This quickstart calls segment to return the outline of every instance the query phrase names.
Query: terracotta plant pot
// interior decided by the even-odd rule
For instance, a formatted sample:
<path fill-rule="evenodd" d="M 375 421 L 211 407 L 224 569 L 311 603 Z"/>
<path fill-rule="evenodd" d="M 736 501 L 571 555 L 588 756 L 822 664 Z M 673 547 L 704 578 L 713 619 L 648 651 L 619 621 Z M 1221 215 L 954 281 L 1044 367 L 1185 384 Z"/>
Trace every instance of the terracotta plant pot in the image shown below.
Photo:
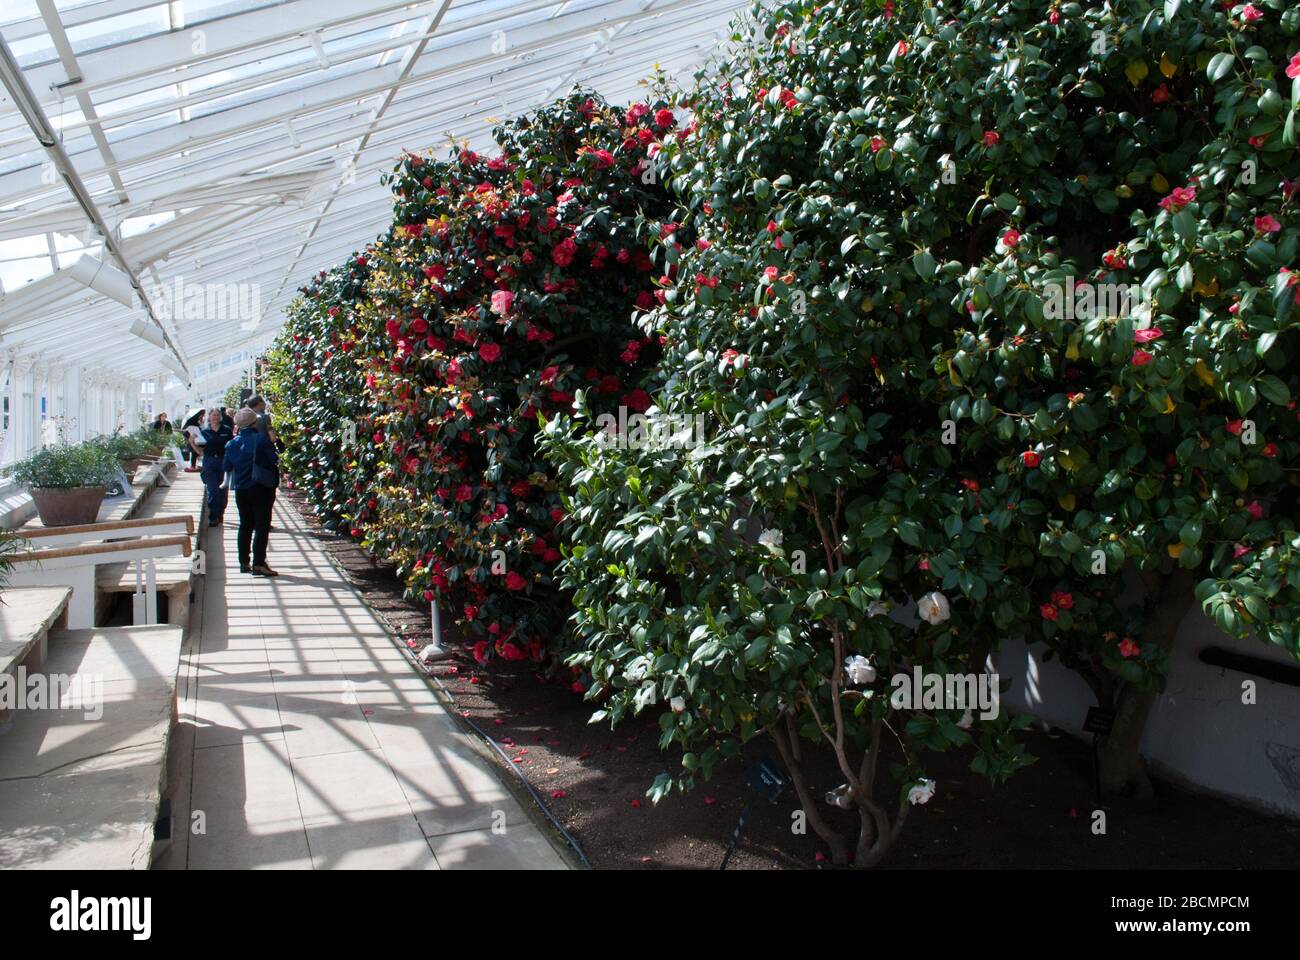
<path fill-rule="evenodd" d="M 97 520 L 98 512 L 106 494 L 106 486 L 63 488 L 31 488 L 31 494 L 42 523 L 46 527 L 65 526 L 93 523 Z"/>

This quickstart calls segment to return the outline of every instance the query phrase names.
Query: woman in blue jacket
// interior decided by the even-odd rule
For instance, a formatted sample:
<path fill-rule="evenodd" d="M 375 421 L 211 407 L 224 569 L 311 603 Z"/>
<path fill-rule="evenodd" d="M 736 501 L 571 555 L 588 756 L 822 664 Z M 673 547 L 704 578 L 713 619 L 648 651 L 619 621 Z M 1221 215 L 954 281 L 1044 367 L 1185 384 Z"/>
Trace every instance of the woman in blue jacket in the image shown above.
<path fill-rule="evenodd" d="M 207 424 L 201 428 L 197 437 L 191 439 L 191 448 L 203 457 L 200 476 L 206 488 L 209 520 L 209 527 L 221 526 L 228 500 L 228 492 L 225 485 L 224 450 L 229 441 L 233 438 L 233 430 L 223 422 L 220 408 L 212 408 L 207 414 Z"/>
<path fill-rule="evenodd" d="M 279 576 L 267 565 L 266 557 L 275 493 L 278 483 L 278 455 L 272 441 L 262 432 L 253 428 L 258 416 L 251 410 L 245 407 L 235 414 L 235 425 L 239 432 L 224 448 L 224 468 L 230 479 L 240 520 L 237 541 L 240 571 L 261 576 Z"/>

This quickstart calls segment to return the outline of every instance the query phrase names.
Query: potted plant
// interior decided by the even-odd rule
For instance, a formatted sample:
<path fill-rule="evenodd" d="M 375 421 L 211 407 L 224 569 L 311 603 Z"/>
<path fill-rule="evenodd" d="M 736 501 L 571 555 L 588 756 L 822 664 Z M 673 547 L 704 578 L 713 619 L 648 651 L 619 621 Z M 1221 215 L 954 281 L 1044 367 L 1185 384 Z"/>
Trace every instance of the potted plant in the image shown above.
<path fill-rule="evenodd" d="M 95 522 L 107 488 L 118 468 L 116 458 L 95 443 L 50 445 L 15 465 L 12 475 L 15 481 L 29 488 L 43 524 L 47 526 L 63 526 Z"/>

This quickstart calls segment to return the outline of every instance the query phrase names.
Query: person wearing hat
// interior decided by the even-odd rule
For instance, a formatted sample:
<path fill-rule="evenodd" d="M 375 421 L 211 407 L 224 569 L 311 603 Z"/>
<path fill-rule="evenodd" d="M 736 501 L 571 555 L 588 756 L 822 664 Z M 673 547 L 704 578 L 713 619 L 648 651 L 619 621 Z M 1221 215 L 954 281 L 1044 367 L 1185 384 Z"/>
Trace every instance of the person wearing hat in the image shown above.
<path fill-rule="evenodd" d="M 244 407 L 235 414 L 235 425 L 239 433 L 225 445 L 223 464 L 230 486 L 234 490 L 239 519 L 237 542 L 240 571 L 260 576 L 274 577 L 279 574 L 268 566 L 266 557 L 275 493 L 278 483 L 278 456 L 275 447 L 266 434 L 255 428 L 257 413 Z"/>

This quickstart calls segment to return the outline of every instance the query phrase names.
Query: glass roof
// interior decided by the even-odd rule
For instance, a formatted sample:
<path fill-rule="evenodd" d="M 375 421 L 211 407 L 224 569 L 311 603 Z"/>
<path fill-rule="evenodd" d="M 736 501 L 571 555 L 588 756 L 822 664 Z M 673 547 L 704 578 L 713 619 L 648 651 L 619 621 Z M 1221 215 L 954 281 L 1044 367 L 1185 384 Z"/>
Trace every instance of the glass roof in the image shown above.
<path fill-rule="evenodd" d="M 614 101 L 632 101 L 656 65 L 682 80 L 710 56 L 742 5 L 736 0 L 120 0 L 4 0 L 0 17 L 0 290 L 0 353 L 142 379 L 167 374 L 178 358 L 193 378 L 231 375 L 222 358 L 251 355 L 274 336 L 284 308 L 307 278 L 375 238 L 390 220 L 390 196 L 378 179 L 402 151 L 436 147 L 452 136 L 484 147 L 492 118 L 529 109 L 582 82 Z M 212 322 L 175 317 L 154 299 L 177 285 L 257 284 L 263 315 L 254 322 Z M 127 332 L 142 317 L 164 331 L 164 348 Z"/>

